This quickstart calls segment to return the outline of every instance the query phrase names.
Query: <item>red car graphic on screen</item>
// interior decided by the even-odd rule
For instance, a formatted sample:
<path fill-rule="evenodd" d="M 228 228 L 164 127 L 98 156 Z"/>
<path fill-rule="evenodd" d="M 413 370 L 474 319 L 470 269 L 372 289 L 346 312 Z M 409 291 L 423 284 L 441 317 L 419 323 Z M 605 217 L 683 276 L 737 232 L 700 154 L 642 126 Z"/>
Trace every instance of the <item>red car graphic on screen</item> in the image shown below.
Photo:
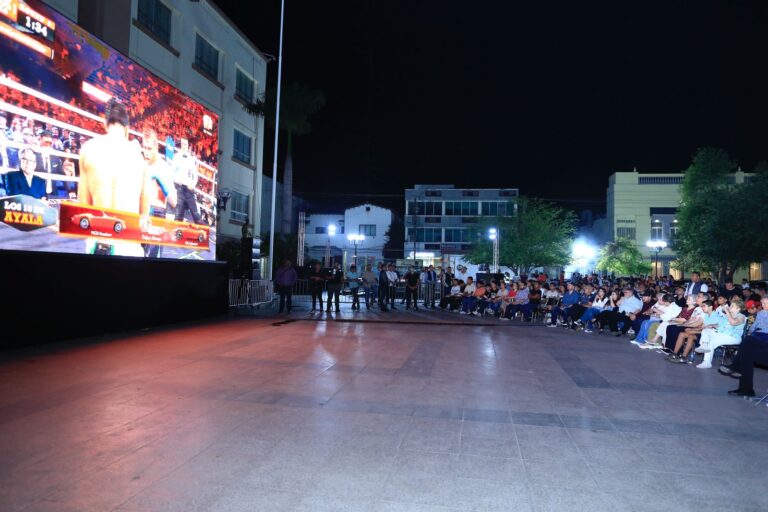
<path fill-rule="evenodd" d="M 97 230 L 111 230 L 118 234 L 124 230 L 126 226 L 124 221 L 116 217 L 109 216 L 103 212 L 95 212 L 91 213 L 83 213 L 75 215 L 71 218 L 71 223 L 78 225 L 81 229 L 86 230 L 92 229 Z"/>
<path fill-rule="evenodd" d="M 173 231 L 173 236 L 174 240 L 178 241 L 187 240 L 192 240 L 201 243 L 205 242 L 206 238 L 206 233 L 204 229 L 198 228 L 190 224 L 186 227 L 178 228 Z"/>

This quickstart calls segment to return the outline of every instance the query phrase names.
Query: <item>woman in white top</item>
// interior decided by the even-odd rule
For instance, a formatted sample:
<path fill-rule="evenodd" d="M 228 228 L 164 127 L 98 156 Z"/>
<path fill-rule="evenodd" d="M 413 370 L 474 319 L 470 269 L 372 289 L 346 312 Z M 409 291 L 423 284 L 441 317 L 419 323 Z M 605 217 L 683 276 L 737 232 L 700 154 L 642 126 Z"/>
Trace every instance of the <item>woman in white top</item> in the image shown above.
<path fill-rule="evenodd" d="M 609 297 L 607 296 L 605 288 L 601 288 L 598 289 L 595 297 L 588 308 L 580 318 L 579 321 L 585 325 L 584 332 L 588 333 L 592 332 L 593 327 L 592 324 L 592 320 L 600 313 L 605 310 L 606 307 L 609 303 Z"/>
<path fill-rule="evenodd" d="M 739 345 L 742 339 L 746 318 L 742 311 L 744 303 L 735 296 L 728 307 L 723 309 L 725 316 L 717 313 L 707 316 L 705 320 L 706 324 L 701 333 L 700 346 L 694 351 L 704 354 L 704 359 L 696 368 L 705 369 L 711 368 L 715 348 L 726 345 Z"/>

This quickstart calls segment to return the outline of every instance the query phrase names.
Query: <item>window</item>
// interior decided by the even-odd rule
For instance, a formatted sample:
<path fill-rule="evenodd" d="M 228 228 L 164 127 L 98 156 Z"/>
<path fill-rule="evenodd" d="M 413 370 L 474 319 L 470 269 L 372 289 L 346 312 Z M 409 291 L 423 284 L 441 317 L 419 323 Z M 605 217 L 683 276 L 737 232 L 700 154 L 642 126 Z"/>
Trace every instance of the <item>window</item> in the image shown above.
<path fill-rule="evenodd" d="M 408 215 L 442 215 L 443 207 L 442 202 L 436 201 L 409 201 L 408 206 Z"/>
<path fill-rule="evenodd" d="M 676 242 L 678 235 L 679 231 L 678 227 L 673 225 L 669 229 L 669 240 L 670 248 L 674 250 L 676 249 Z"/>
<path fill-rule="evenodd" d="M 254 81 L 239 69 L 236 68 L 236 89 L 235 93 L 238 98 L 249 104 L 253 102 Z"/>
<path fill-rule="evenodd" d="M 501 190 L 499 193 L 499 196 L 506 197 L 517 197 L 518 193 L 517 189 L 509 189 L 505 190 Z"/>
<path fill-rule="evenodd" d="M 482 216 L 497 216 L 499 213 L 499 203 L 495 202 L 482 202 Z"/>
<path fill-rule="evenodd" d="M 442 202 L 431 201 L 424 203 L 424 215 L 442 215 L 442 206 L 443 206 Z"/>
<path fill-rule="evenodd" d="M 682 184 L 684 180 L 684 176 L 648 176 L 644 177 L 640 176 L 638 178 L 638 185 L 671 185 Z"/>
<path fill-rule="evenodd" d="M 431 197 L 439 197 L 442 195 L 441 191 L 437 190 L 427 190 L 425 193 L 426 196 Z"/>
<path fill-rule="evenodd" d="M 245 222 L 248 216 L 249 206 L 249 196 L 238 192 L 232 192 L 232 196 L 230 200 L 231 209 L 230 216 L 231 220 L 241 222 Z"/>
<path fill-rule="evenodd" d="M 632 240 L 636 239 L 636 227 L 616 227 L 616 234 L 618 238 L 626 238 Z"/>
<path fill-rule="evenodd" d="M 326 227 L 322 226 L 320 227 L 315 227 L 315 234 L 326 234 Z"/>
<path fill-rule="evenodd" d="M 234 131 L 234 136 L 233 157 L 238 160 L 251 166 L 251 138 L 236 129 Z"/>
<path fill-rule="evenodd" d="M 452 228 L 446 228 L 445 231 L 445 242 L 454 242 L 452 243 L 469 242 L 470 240 L 470 232 L 468 229 Z"/>
<path fill-rule="evenodd" d="M 469 216 L 470 215 L 478 215 L 478 203 L 474 201 L 454 201 L 445 203 L 445 214 L 458 216 L 463 215 Z"/>
<path fill-rule="evenodd" d="M 171 24 L 172 14 L 170 9 L 162 2 L 158 0 L 139 0 L 138 5 L 137 19 L 140 24 L 164 43 L 170 46 L 171 30 Z"/>
<path fill-rule="evenodd" d="M 195 60 L 195 65 L 204 73 L 214 80 L 218 80 L 219 51 L 201 36 L 197 33 L 196 37 Z"/>
<path fill-rule="evenodd" d="M 366 236 L 367 237 L 376 237 L 376 224 L 360 224 L 359 227 L 358 233 Z"/>
<path fill-rule="evenodd" d="M 475 190 L 463 190 L 462 192 L 462 196 L 467 197 L 475 197 L 479 196 L 479 191 Z"/>
<path fill-rule="evenodd" d="M 651 239 L 654 240 L 662 240 L 664 239 L 663 232 L 663 224 L 659 223 L 654 225 L 651 228 Z"/>
<path fill-rule="evenodd" d="M 408 228 L 408 242 L 442 242 L 442 228 Z"/>

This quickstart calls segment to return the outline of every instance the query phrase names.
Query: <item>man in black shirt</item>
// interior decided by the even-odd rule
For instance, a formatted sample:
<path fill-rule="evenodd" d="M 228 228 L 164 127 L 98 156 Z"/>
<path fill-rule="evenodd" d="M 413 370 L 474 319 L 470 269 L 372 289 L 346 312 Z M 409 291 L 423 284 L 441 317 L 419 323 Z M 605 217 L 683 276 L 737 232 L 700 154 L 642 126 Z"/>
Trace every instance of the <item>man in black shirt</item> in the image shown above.
<path fill-rule="evenodd" d="M 413 308 L 418 311 L 417 301 L 417 297 L 420 278 L 419 273 L 410 266 L 408 271 L 405 275 L 406 285 L 405 295 L 406 301 L 406 309 L 410 309 L 411 305 L 411 298 L 413 301 Z"/>
<path fill-rule="evenodd" d="M 319 301 L 320 309 L 322 312 L 323 306 L 323 301 L 322 294 L 325 283 L 325 278 L 321 270 L 321 266 L 319 262 L 316 261 L 309 276 L 309 286 L 312 299 L 312 311 L 316 311 L 316 301 Z"/>
<path fill-rule="evenodd" d="M 327 288 L 328 292 L 327 297 L 327 312 L 331 312 L 332 303 L 331 302 L 333 297 L 335 297 L 335 311 L 340 313 L 340 294 L 344 278 L 344 272 L 340 269 L 340 265 L 337 261 L 333 266 L 331 273 L 327 278 Z"/>
<path fill-rule="evenodd" d="M 382 264 L 379 267 L 378 291 L 379 297 L 379 304 L 381 311 L 385 312 L 388 311 L 387 304 L 389 293 L 389 288 L 390 284 L 386 266 Z"/>

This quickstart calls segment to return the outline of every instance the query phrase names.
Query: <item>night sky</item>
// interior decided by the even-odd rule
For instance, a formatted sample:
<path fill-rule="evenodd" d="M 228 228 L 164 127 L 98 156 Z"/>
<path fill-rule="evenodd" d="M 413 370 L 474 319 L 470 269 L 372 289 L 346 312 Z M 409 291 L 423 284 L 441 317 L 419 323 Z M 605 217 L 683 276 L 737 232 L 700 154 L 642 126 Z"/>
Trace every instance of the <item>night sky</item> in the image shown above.
<path fill-rule="evenodd" d="M 287 1 L 283 72 L 285 81 L 298 81 L 325 92 L 327 107 L 314 118 L 314 133 L 295 139 L 295 189 L 313 202 L 327 203 L 331 197 L 317 194 L 401 194 L 415 183 L 449 183 L 470 187 L 519 187 L 524 195 L 572 199 L 597 210 L 605 207 L 588 200 L 604 200 L 608 175 L 618 170 L 683 171 L 697 147 L 709 145 L 725 148 L 748 171 L 768 156 L 768 1 L 745 1 L 531 2 L 508 6 L 506 2 L 330 1 Z M 279 0 L 253 2 L 247 9 L 237 0 L 217 0 L 219 4 L 264 53 L 278 54 Z M 265 138 L 264 172 L 271 173 L 273 138 Z M 277 65 L 269 64 L 269 83 L 276 79 Z M 378 201 L 402 206 L 402 200 L 382 198 Z M 345 201 L 360 202 L 364 197 L 337 196 Z"/>

